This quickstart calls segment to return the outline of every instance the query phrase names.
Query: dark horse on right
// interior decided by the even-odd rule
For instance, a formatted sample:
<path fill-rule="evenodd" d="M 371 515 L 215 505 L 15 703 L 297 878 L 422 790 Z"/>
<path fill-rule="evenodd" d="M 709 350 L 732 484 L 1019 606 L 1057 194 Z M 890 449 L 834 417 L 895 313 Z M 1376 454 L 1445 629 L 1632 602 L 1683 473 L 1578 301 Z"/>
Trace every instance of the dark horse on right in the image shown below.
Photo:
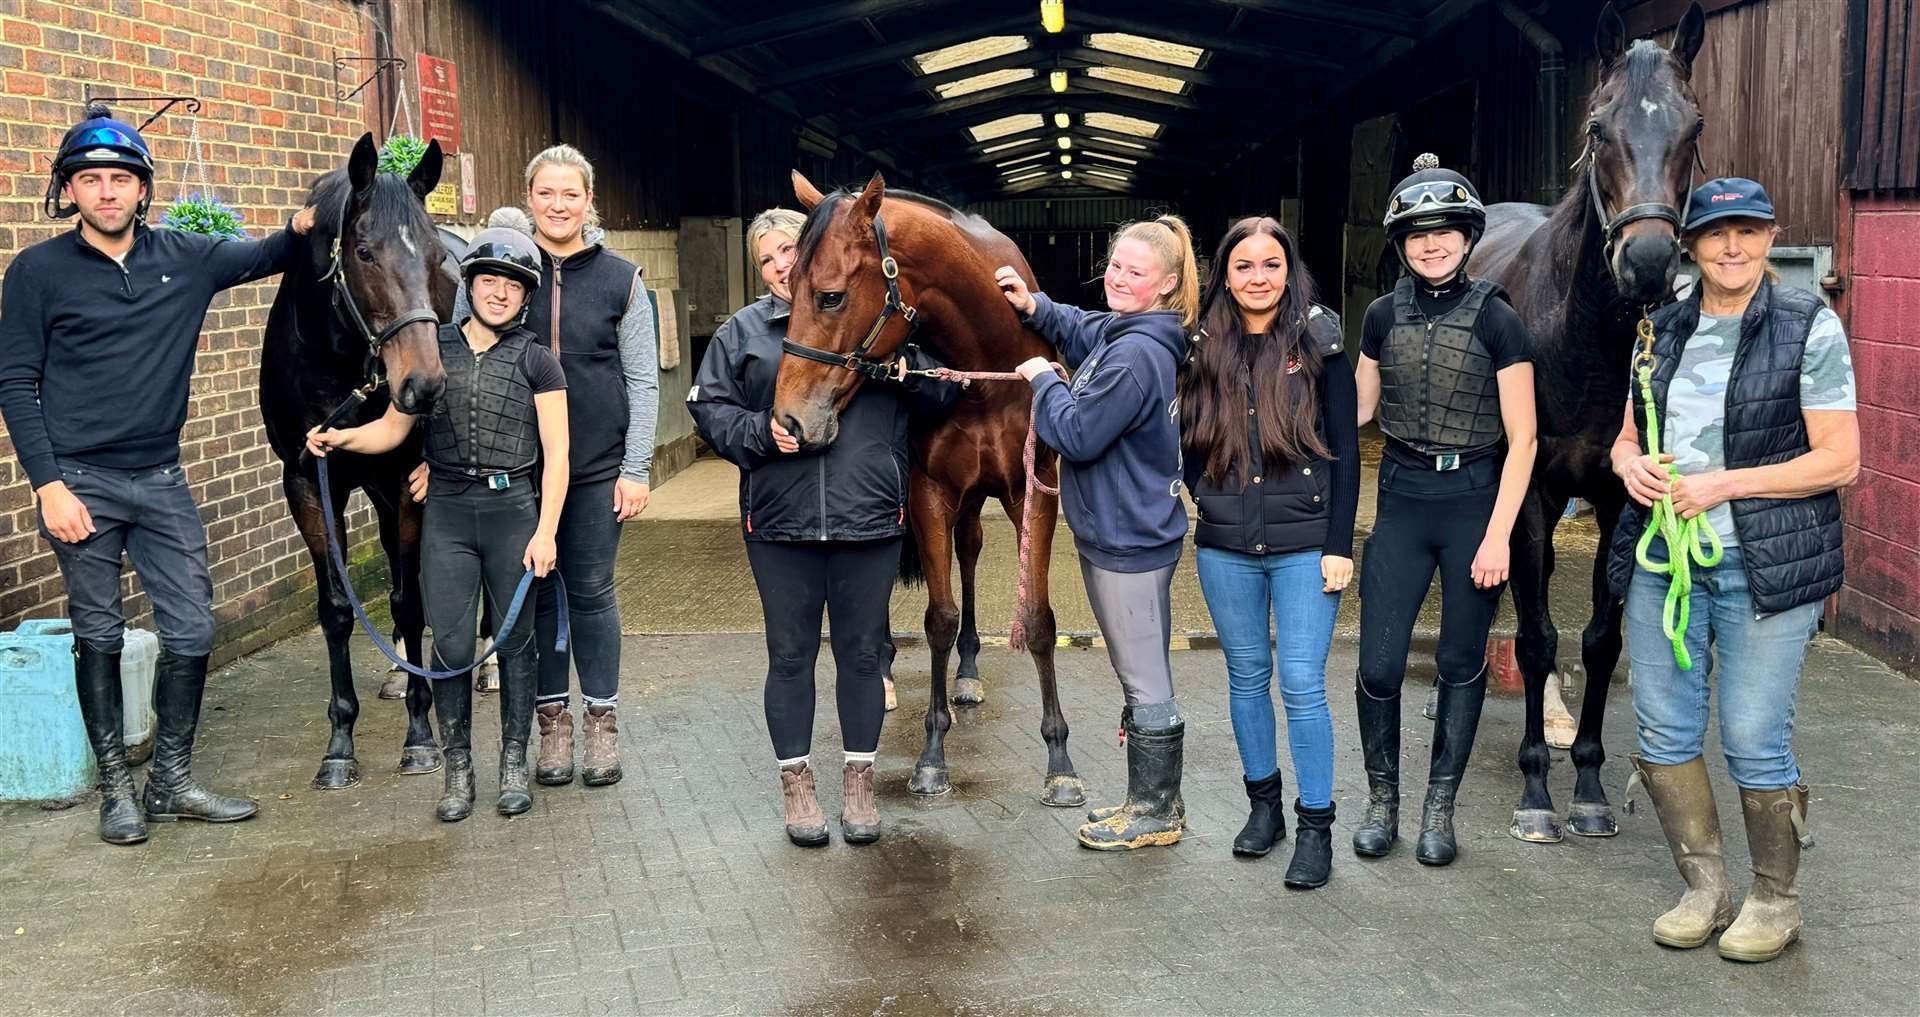
<path fill-rule="evenodd" d="M 1626 408 L 1636 324 L 1649 309 L 1669 301 L 1681 256 L 1679 235 L 1704 123 L 1690 85 L 1692 65 L 1704 39 L 1704 13 L 1696 1 L 1683 17 L 1670 50 L 1649 40 L 1628 41 L 1625 27 L 1611 2 L 1601 12 L 1595 40 L 1604 70 L 1588 101 L 1584 148 L 1570 190 L 1553 208 L 1511 202 L 1488 206 L 1486 232 L 1471 254 L 1469 273 L 1502 285 L 1534 339 L 1539 449 L 1532 483 L 1515 525 L 1512 542 L 1512 589 L 1518 620 L 1516 658 L 1524 677 L 1526 721 L 1519 761 L 1525 786 L 1509 832 L 1522 841 L 1557 843 L 1565 834 L 1546 786 L 1550 755 L 1543 733 L 1544 689 L 1557 661 L 1558 635 L 1548 606 L 1554 530 L 1571 498 L 1582 498 L 1593 506 L 1600 536 L 1592 571 L 1591 612 L 1581 640 L 1586 683 L 1571 755 L 1577 777 L 1567 825 L 1580 836 L 1614 836 L 1618 827 L 1601 782 L 1602 732 L 1610 680 L 1621 653 L 1623 604 L 1607 588 L 1605 555 L 1625 501 L 1625 489 L 1611 470 L 1609 454 Z"/>

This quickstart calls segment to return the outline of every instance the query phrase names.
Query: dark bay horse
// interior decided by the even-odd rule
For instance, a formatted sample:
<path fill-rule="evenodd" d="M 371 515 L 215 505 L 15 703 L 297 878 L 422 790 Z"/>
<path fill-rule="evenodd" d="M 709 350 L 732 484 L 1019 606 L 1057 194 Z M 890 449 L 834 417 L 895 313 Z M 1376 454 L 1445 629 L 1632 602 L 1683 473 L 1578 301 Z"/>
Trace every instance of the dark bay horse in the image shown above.
<path fill-rule="evenodd" d="M 328 645 L 331 686 L 329 705 L 330 741 L 313 784 L 319 790 L 345 789 L 359 782 L 352 735 L 359 709 L 348 648 L 355 616 L 329 565 L 323 513 L 331 513 L 344 535 L 346 502 L 354 488 L 364 492 L 375 511 L 391 578 L 389 602 L 397 632 L 413 665 L 422 664 L 423 613 L 419 590 L 421 509 L 407 494 L 407 474 L 421 461 L 418 438 L 385 455 L 336 455 L 330 459 L 333 505 L 322 504 L 315 468 L 301 459 L 305 434 L 376 373 L 386 380 L 341 427 L 370 422 L 384 413 L 390 401 L 409 414 L 427 413 L 446 385 L 437 345 L 437 328 L 451 313 L 458 279 L 422 203 L 441 175 L 442 155 L 435 141 L 408 177 L 376 172 L 378 154 L 370 133 L 358 141 L 345 167 L 319 177 L 308 200 L 320 213 L 308 238 L 310 256 L 284 275 L 270 312 L 262 351 L 260 404 L 269 443 L 282 463 L 284 496 L 315 564 L 319 617 Z M 399 769 L 402 774 L 433 774 L 443 765 L 428 717 L 432 696 L 426 679 L 410 677 L 405 698 L 409 721 Z"/>
<path fill-rule="evenodd" d="M 844 190 L 824 195 L 796 171 L 795 194 L 810 211 L 791 283 L 794 302 L 788 339 L 816 350 L 878 361 L 898 351 L 911 325 L 890 298 L 882 262 L 889 257 L 898 265 L 898 303 L 916 308 L 913 339 L 956 371 L 1006 372 L 1030 357 L 1054 355 L 1047 343 L 1021 323 L 992 280 L 996 267 L 1012 264 L 1033 287 L 1033 274 L 1015 244 L 985 221 L 930 198 L 887 189 L 879 173 L 857 194 Z M 1048 598 L 1048 565 L 1058 506 L 1056 497 L 1037 491 L 1029 523 L 1023 455 L 1032 396 L 1026 383 L 987 381 L 971 385 L 946 420 L 914 433 L 908 510 L 919 566 L 930 594 L 924 624 L 933 662 L 925 746 L 908 787 L 915 795 L 936 796 L 952 790 L 943 740 L 952 723 L 947 694 L 948 655 L 958 643 L 960 655 L 957 702 L 979 702 L 974 574 L 983 543 L 981 512 L 987 498 L 997 499 L 1029 547 L 1025 592 L 1016 624 L 1039 674 L 1048 765 L 1041 802 L 1062 808 L 1085 804 L 1084 787 L 1067 753 L 1068 726 L 1059 703 L 1054 665 L 1055 619 Z M 866 379 L 857 371 L 788 354 L 781 365 L 772 413 L 808 448 L 832 442 L 839 412 Z M 962 600 L 953 600 L 950 570 L 957 551 Z M 1052 476 L 1053 455 L 1041 448 L 1035 469 Z"/>
<path fill-rule="evenodd" d="M 1588 103 L 1586 145 L 1570 190 L 1553 208 L 1515 202 L 1491 205 L 1485 235 L 1471 253 L 1470 273 L 1503 285 L 1534 339 L 1539 441 L 1533 480 L 1512 535 L 1512 591 L 1519 621 L 1515 655 L 1525 678 L 1526 724 L 1519 760 L 1525 786 L 1509 832 L 1525 842 L 1559 842 L 1564 834 L 1546 785 L 1550 757 L 1543 728 L 1544 688 L 1557 663 L 1558 635 L 1549 612 L 1549 580 L 1554 568 L 1553 531 L 1571 497 L 1593 505 L 1599 530 L 1599 551 L 1592 565 L 1591 612 L 1581 640 L 1586 683 L 1571 756 L 1577 779 L 1567 824 L 1577 836 L 1612 836 L 1618 828 L 1599 776 L 1605 756 L 1601 740 L 1610 681 L 1622 649 L 1622 605 L 1607 588 L 1605 558 L 1626 494 L 1610 465 L 1610 448 L 1622 425 L 1637 321 L 1646 309 L 1668 302 L 1681 256 L 1678 233 L 1693 179 L 1703 121 L 1690 85 L 1691 65 L 1704 39 L 1704 13 L 1696 1 L 1682 19 L 1671 50 L 1644 39 L 1628 45 L 1624 25 L 1610 2 L 1600 14 L 1596 45 L 1605 67 Z"/>

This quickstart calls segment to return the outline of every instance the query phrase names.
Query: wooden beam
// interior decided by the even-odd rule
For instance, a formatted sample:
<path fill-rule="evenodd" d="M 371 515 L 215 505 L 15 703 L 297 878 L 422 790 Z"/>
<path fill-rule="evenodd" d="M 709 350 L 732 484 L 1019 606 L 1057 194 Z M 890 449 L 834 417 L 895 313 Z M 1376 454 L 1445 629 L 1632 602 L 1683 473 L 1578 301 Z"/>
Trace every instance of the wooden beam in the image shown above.
<path fill-rule="evenodd" d="M 1357 10 L 1350 4 L 1318 2 L 1314 0 L 1203 0 L 1210 5 L 1220 4 L 1243 10 L 1278 15 L 1304 21 L 1405 38 L 1418 38 L 1421 27 L 1417 19 L 1392 11 Z"/>
<path fill-rule="evenodd" d="M 840 27 L 847 22 L 909 10 L 934 8 L 958 0 L 852 0 L 823 7 L 814 7 L 775 17 L 748 22 L 728 29 L 704 34 L 693 40 L 691 47 L 696 56 L 712 56 L 743 48 Z"/>
<path fill-rule="evenodd" d="M 907 103 L 891 114 L 858 117 L 859 129 L 863 131 L 882 129 L 896 124 L 950 115 L 1008 100 L 1044 94 L 1053 94 L 1044 78 L 1034 78 L 994 87 L 952 98 L 921 104 Z"/>
<path fill-rule="evenodd" d="M 842 75 L 859 70 L 909 58 L 917 54 L 988 36 L 1011 34 L 1027 35 L 1035 20 L 1031 15 L 1023 14 L 993 22 L 975 23 L 921 35 L 887 46 L 863 49 L 827 59 L 797 66 L 764 77 L 760 83 L 763 87 L 781 89 L 797 84 Z"/>
<path fill-rule="evenodd" d="M 1239 36 L 1214 33 L 1138 19 L 1076 12 L 1072 16 L 1075 24 L 1103 30 L 1135 34 L 1221 52 L 1286 61 L 1300 66 L 1329 71 L 1349 71 L 1354 69 L 1352 63 L 1335 59 L 1319 53 L 1276 46 Z"/>
<path fill-rule="evenodd" d="M 1185 111 L 1203 110 L 1205 106 L 1194 98 L 1181 94 L 1171 93 L 1088 76 L 1083 76 L 1072 84 L 1078 88 L 1103 94 L 1116 96 L 1150 104 L 1166 106 Z"/>

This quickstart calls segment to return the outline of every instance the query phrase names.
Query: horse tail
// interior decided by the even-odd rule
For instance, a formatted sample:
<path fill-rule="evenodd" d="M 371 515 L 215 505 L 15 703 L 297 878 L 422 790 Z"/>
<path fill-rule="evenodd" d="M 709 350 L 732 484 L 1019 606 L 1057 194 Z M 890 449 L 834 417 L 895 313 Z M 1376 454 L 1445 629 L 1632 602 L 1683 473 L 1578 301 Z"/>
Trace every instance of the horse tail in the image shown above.
<path fill-rule="evenodd" d="M 897 576 L 899 582 L 905 586 L 913 587 L 924 585 L 926 579 L 919 552 L 919 546 L 912 521 L 910 517 L 903 529 Z"/>

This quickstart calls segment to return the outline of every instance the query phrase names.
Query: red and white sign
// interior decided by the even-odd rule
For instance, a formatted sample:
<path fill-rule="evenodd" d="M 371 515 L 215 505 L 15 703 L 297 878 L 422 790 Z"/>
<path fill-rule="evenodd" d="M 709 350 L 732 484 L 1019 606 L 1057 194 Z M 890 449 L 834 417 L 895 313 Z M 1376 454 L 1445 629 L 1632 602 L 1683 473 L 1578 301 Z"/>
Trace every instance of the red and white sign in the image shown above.
<path fill-rule="evenodd" d="M 462 214 L 471 215 L 477 213 L 477 175 L 475 155 L 470 152 L 458 153 L 460 200 Z"/>
<path fill-rule="evenodd" d="M 416 56 L 421 122 L 421 136 L 423 140 L 438 139 L 444 154 L 452 154 L 460 151 L 461 129 L 457 68 L 453 61 L 421 53 Z"/>

